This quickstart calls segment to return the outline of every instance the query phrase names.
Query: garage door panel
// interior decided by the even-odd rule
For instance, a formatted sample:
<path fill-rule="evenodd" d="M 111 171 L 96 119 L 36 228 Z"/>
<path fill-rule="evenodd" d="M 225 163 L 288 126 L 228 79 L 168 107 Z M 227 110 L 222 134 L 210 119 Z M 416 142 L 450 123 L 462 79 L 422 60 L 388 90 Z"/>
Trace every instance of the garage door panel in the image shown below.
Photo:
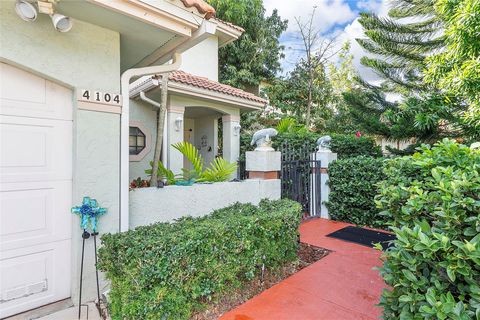
<path fill-rule="evenodd" d="M 71 226 L 72 216 L 70 209 L 72 201 L 71 197 L 72 181 L 55 181 L 53 182 L 19 183 L 3 184 L 0 188 L 0 240 L 2 244 L 2 250 L 9 250 L 42 243 L 67 239 L 71 237 Z"/>
<path fill-rule="evenodd" d="M 18 250 L 5 251 L 0 254 L 0 318 L 6 316 L 18 313 L 30 309 L 41 306 L 47 303 L 67 298 L 70 296 L 70 272 L 71 268 L 70 253 L 71 240 L 65 240 L 61 241 L 49 243 L 25 248 Z"/>
<path fill-rule="evenodd" d="M 2 182 L 37 181 L 71 179 L 72 173 L 71 169 L 72 155 L 71 145 L 72 135 L 72 122 L 44 119 L 36 119 L 20 117 L 6 116 L 0 116 L 0 147 L 2 151 L 0 157 L 0 166 Z"/>
<path fill-rule="evenodd" d="M 25 71 L 3 63 L 0 63 L 0 73 L 3 81 L 1 81 L 1 93 L 0 114 L 31 117 L 55 119 L 72 120 L 72 108 L 70 107 L 72 102 L 72 95 L 71 90 L 55 83 Z"/>
<path fill-rule="evenodd" d="M 69 212 L 72 205 L 72 159 L 73 149 L 72 92 L 68 89 L 23 70 L 6 64 L 0 63 L 0 178 L 0 318 L 9 316 L 69 297 L 71 293 L 71 236 L 73 215 Z"/>

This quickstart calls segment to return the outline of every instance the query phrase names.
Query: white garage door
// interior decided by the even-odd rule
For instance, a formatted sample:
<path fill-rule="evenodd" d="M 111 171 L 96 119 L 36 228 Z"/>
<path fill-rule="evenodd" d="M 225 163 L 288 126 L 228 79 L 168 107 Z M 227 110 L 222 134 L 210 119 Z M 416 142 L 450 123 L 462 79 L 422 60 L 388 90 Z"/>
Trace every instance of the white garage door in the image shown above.
<path fill-rule="evenodd" d="M 71 245 L 72 161 L 72 92 L 68 89 L 10 65 L 1 63 L 0 76 L 1 81 L 0 112 L 0 297 L 0 318 L 18 313 L 66 298 L 70 297 Z"/>

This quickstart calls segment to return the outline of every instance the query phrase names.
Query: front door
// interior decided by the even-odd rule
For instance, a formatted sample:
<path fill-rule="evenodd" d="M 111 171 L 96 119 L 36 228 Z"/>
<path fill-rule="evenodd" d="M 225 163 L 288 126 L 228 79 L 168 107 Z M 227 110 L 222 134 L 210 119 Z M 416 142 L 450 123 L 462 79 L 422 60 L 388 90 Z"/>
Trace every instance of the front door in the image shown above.
<path fill-rule="evenodd" d="M 1 83 L 0 112 L 0 318 L 15 314 L 66 298 L 70 297 L 71 261 L 71 216 L 70 212 L 72 189 L 72 93 L 69 89 L 7 64 L 1 63 L 0 76 Z"/>

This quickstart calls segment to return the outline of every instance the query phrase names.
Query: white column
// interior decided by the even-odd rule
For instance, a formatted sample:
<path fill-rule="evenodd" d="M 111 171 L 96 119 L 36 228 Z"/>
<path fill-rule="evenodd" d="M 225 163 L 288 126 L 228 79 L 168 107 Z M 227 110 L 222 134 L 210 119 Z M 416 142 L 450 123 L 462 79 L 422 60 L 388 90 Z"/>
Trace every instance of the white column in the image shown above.
<path fill-rule="evenodd" d="M 176 174 L 180 173 L 183 166 L 183 155 L 179 151 L 172 147 L 172 144 L 184 141 L 184 115 L 185 107 L 169 106 L 167 108 L 167 145 L 165 149 L 167 152 L 167 162 L 168 168 Z"/>
<path fill-rule="evenodd" d="M 222 117 L 223 131 L 223 158 L 230 162 L 237 162 L 240 154 L 240 116 L 234 115 L 226 115 Z M 236 172 L 233 176 L 236 177 Z"/>
<path fill-rule="evenodd" d="M 327 149 L 323 149 L 316 152 L 316 154 L 312 154 L 312 159 L 318 160 L 321 162 L 320 175 L 320 189 L 321 187 L 320 194 L 321 205 L 320 214 L 321 218 L 329 219 L 328 209 L 325 204 L 326 201 L 328 201 L 330 190 L 328 183 L 328 168 L 329 164 L 337 159 L 337 154 Z M 317 190 L 312 189 L 312 191 L 318 194 L 315 195 L 319 196 Z M 312 216 L 318 214 L 317 212 L 311 212 Z"/>

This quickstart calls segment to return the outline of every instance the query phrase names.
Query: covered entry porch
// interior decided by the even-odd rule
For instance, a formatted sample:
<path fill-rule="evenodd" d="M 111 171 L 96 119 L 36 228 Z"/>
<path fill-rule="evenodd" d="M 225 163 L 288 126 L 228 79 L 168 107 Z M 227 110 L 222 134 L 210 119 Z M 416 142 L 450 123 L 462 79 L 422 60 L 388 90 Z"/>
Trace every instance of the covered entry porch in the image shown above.
<path fill-rule="evenodd" d="M 190 165 L 179 151 L 172 147 L 172 144 L 185 141 L 192 143 L 199 151 L 205 161 L 207 167 L 216 157 L 221 156 L 230 163 L 238 161 L 240 150 L 240 112 L 261 110 L 266 103 L 264 99 L 242 90 L 231 87 L 203 77 L 192 75 L 182 71 L 177 71 L 170 74 L 168 86 L 167 111 L 166 116 L 161 160 L 164 165 L 175 173 L 181 173 L 183 167 L 188 169 Z M 130 178 L 145 177 L 144 170 L 151 167 L 149 163 L 153 158 L 153 148 L 156 136 L 156 107 L 147 104 L 140 99 L 136 99 L 131 114 L 131 125 L 143 126 L 147 150 L 141 159 L 131 157 L 130 168 Z M 140 91 L 154 101 L 160 101 L 162 92 L 159 85 L 160 80 L 154 77 L 140 79 L 131 85 L 130 98 L 140 97 Z"/>

